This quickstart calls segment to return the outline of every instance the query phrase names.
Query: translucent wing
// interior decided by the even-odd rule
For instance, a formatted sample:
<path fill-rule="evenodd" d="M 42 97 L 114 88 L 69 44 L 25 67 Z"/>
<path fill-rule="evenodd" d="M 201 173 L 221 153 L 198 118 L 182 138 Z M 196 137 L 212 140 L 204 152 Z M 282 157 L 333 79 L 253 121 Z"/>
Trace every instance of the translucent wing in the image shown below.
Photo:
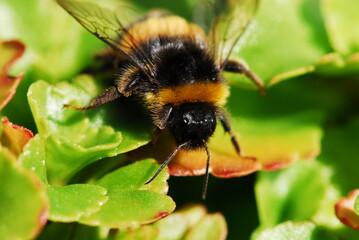
<path fill-rule="evenodd" d="M 138 46 L 135 39 L 129 34 L 126 28 L 133 20 L 131 19 L 131 15 L 139 16 L 134 10 L 128 7 L 117 7 L 113 11 L 99 6 L 93 3 L 89 2 L 66 0 L 58 0 L 56 1 L 86 29 L 108 45 L 112 47 L 115 51 L 124 57 L 149 77 L 153 77 L 152 65 L 151 61 L 145 53 Z M 123 34 L 127 34 L 126 40 L 122 39 Z"/>
<path fill-rule="evenodd" d="M 212 12 L 204 18 L 207 23 L 210 22 L 211 26 L 208 33 L 209 35 L 209 40 L 215 57 L 222 63 L 226 61 L 230 55 L 234 47 L 248 26 L 256 11 L 259 1 L 260 0 L 211 0 L 205 1 L 205 5 L 208 12 L 208 3 L 212 4 Z"/>
<path fill-rule="evenodd" d="M 208 34 L 210 33 L 215 17 L 214 4 L 214 0 L 199 0 L 199 2 L 194 6 L 192 14 L 193 18 L 193 21 L 198 25 Z"/>

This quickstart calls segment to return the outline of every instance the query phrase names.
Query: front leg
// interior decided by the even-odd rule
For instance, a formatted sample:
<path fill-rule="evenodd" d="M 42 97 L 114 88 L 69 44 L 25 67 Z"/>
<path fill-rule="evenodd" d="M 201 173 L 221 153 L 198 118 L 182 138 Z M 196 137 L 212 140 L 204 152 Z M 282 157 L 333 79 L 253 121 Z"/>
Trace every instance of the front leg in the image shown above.
<path fill-rule="evenodd" d="M 96 97 L 91 101 L 90 105 L 82 107 L 79 107 L 67 104 L 64 104 L 64 107 L 73 108 L 77 110 L 87 110 L 95 108 L 100 106 L 104 104 L 112 101 L 120 97 L 121 95 L 115 86 L 112 86 L 106 89 L 106 90 Z"/>
<path fill-rule="evenodd" d="M 234 146 L 235 150 L 240 157 L 241 155 L 240 147 L 239 145 L 235 135 L 232 129 L 229 121 L 225 113 L 221 112 L 218 115 L 219 120 L 220 120 L 225 131 L 226 132 L 230 133 L 232 145 Z"/>
<path fill-rule="evenodd" d="M 261 94 L 263 95 L 267 92 L 265 90 L 263 81 L 253 72 L 248 68 L 245 64 L 238 61 L 232 60 L 227 60 L 224 64 L 224 71 L 226 71 L 236 73 L 243 74 L 249 78 L 258 88 Z"/>
<path fill-rule="evenodd" d="M 158 141 L 160 137 L 160 135 L 162 132 L 162 130 L 160 128 L 156 127 L 152 135 L 152 138 L 150 143 L 153 147 L 153 145 L 157 145 Z"/>
<path fill-rule="evenodd" d="M 154 122 L 156 126 L 156 128 L 152 137 L 152 142 L 151 140 L 152 145 L 156 145 L 160 136 L 161 132 L 165 129 L 171 114 L 173 107 L 172 105 L 166 105 L 160 110 L 153 114 L 153 115 L 157 117 L 154 120 Z"/>
<path fill-rule="evenodd" d="M 135 91 L 137 86 L 140 79 L 137 77 L 134 77 L 130 78 L 121 78 L 117 84 L 108 88 L 103 92 L 93 99 L 89 105 L 88 106 L 80 107 L 75 106 L 67 104 L 64 104 L 64 107 L 73 108 L 77 110 L 87 110 L 91 109 L 96 108 L 114 100 L 122 96 L 128 97 L 129 96 Z"/>

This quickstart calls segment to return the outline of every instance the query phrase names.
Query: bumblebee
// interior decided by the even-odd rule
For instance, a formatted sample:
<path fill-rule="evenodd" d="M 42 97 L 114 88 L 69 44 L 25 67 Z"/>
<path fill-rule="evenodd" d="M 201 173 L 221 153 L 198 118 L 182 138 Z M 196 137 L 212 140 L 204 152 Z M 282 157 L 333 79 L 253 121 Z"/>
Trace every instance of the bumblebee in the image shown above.
<path fill-rule="evenodd" d="M 191 151 L 205 149 L 207 153 L 207 159 L 206 170 L 202 193 L 203 199 L 206 193 L 210 163 L 210 152 L 207 146 L 209 139 L 214 133 L 218 119 L 229 134 L 233 145 L 237 153 L 241 154 L 239 145 L 223 107 L 229 94 L 229 88 L 223 77 L 223 71 L 233 72 L 246 75 L 264 93 L 264 87 L 262 82 L 245 64 L 230 59 L 230 54 L 249 23 L 256 10 L 259 0 L 220 0 L 206 1 L 207 17 L 202 18 L 202 27 L 176 15 L 172 15 L 167 12 L 158 10 L 150 11 L 147 15 L 132 22 L 127 19 L 127 8 L 120 8 L 116 10 L 108 10 L 93 3 L 79 2 L 72 0 L 58 0 L 59 4 L 85 28 L 113 49 L 115 55 L 113 61 L 117 63 L 117 72 L 113 85 L 91 101 L 90 105 L 83 107 L 64 105 L 79 110 L 87 110 L 97 107 L 121 97 L 135 96 L 145 107 L 149 112 L 156 128 L 155 137 L 164 130 L 168 130 L 172 135 L 177 145 L 158 170 L 146 183 L 150 183 L 172 159 L 179 150 Z"/>

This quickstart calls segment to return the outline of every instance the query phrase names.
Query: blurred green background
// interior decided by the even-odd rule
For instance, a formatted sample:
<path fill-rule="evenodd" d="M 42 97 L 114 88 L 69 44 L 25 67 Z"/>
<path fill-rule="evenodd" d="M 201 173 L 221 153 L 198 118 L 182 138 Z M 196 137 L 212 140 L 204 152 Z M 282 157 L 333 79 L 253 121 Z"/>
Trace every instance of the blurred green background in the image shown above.
<path fill-rule="evenodd" d="M 261 2 L 256 16 L 234 50 L 232 57 L 243 59 L 268 85 L 268 95 L 260 96 L 249 81 L 241 76 L 230 74 L 224 75 L 231 85 L 231 95 L 226 106 L 241 143 L 248 152 L 262 156 L 271 163 L 282 162 L 290 156 L 289 168 L 271 172 L 259 172 L 240 178 L 222 179 L 211 176 L 206 201 L 200 200 L 203 177 L 173 177 L 169 179 L 169 195 L 177 205 L 177 209 L 190 203 L 203 203 L 210 213 L 221 212 L 225 217 L 228 227 L 228 239 L 281 239 L 291 235 L 295 239 L 359 239 L 359 233 L 339 222 L 334 213 L 334 204 L 351 190 L 358 188 L 359 157 L 359 16 L 357 12 L 359 4 L 358 0 L 301 0 L 285 1 L 267 0 Z M 85 104 L 109 83 L 90 76 L 75 77 L 94 63 L 93 56 L 106 45 L 87 32 L 53 1 L 45 0 L 0 0 L 0 39 L 5 40 L 18 39 L 26 45 L 26 55 L 10 70 L 13 76 L 25 71 L 25 77 L 19 87 L 14 98 L 1 113 L 15 123 L 26 127 L 39 134 L 45 143 L 47 176 L 38 175 L 50 180 L 50 184 L 59 185 L 93 183 L 122 164 L 123 154 L 147 143 L 151 135 L 151 125 L 148 121 L 132 122 L 138 116 L 129 114 L 126 119 L 120 119 L 121 113 L 126 113 L 127 100 L 120 100 L 94 112 L 76 113 L 68 109 L 62 112 L 60 105 L 66 102 Z M 153 8 L 165 8 L 191 21 L 197 1 L 136 0 L 126 2 L 145 12 Z M 95 237 L 94 229 L 73 223 L 63 224 L 48 224 L 39 239 L 46 239 L 64 226 L 77 234 L 64 238 L 60 236 L 50 239 L 93 239 L 106 239 Z M 281 225 L 287 220 L 298 224 Z M 30 165 L 35 163 L 35 158 L 27 160 Z M 83 134 L 89 134 L 91 139 L 83 138 Z M 35 151 L 34 143 L 28 151 Z"/>

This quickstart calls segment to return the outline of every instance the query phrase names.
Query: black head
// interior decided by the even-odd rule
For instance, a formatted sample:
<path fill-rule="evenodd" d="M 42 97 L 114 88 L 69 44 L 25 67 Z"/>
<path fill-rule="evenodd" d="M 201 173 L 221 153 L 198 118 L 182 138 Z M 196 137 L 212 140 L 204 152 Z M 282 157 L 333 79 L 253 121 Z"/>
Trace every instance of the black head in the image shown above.
<path fill-rule="evenodd" d="M 185 143 L 189 143 L 182 148 L 189 150 L 192 150 L 201 148 L 205 148 L 206 144 L 208 140 L 213 134 L 215 130 L 216 126 L 216 108 L 212 105 L 208 103 L 185 103 L 178 106 L 173 107 L 170 118 L 168 120 L 168 128 L 172 134 L 175 140 L 178 145 Z"/>

